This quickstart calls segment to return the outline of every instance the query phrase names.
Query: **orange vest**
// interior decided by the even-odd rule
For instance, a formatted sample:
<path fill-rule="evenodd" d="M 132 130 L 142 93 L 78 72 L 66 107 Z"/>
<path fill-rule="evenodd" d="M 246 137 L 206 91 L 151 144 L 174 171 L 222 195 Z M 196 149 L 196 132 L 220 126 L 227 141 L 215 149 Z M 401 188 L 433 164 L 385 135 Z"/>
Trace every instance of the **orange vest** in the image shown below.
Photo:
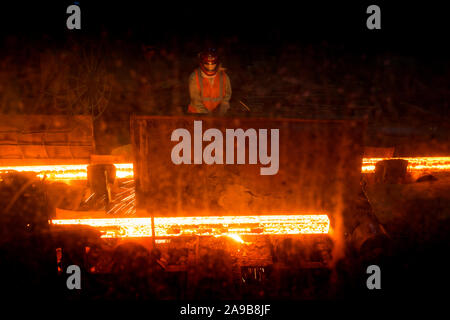
<path fill-rule="evenodd" d="M 211 111 L 218 107 L 226 93 L 226 84 L 225 73 L 222 71 L 219 72 L 214 79 L 214 83 L 212 85 L 210 79 L 201 77 L 199 69 L 197 69 L 195 75 L 197 84 L 203 104 L 209 111 Z M 196 111 L 195 107 L 189 105 L 188 111 L 195 113 Z"/>

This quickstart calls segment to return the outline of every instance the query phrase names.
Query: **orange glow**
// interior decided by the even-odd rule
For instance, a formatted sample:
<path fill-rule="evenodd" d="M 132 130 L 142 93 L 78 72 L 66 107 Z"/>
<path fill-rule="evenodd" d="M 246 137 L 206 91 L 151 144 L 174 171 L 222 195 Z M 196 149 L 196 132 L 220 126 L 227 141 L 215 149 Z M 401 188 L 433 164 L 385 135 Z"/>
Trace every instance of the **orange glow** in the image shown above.
<path fill-rule="evenodd" d="M 450 157 L 420 157 L 412 158 L 407 157 L 403 158 L 364 158 L 363 160 L 362 173 L 374 172 L 376 163 L 383 160 L 394 159 L 403 159 L 408 161 L 408 171 L 450 171 Z"/>
<path fill-rule="evenodd" d="M 49 180 L 87 180 L 87 164 L 83 165 L 56 165 L 34 166 L 10 166 L 0 167 L 0 172 L 17 171 L 22 172 L 29 171 L 38 173 L 38 177 L 43 178 L 44 176 Z M 389 159 L 401 159 L 408 160 L 409 163 L 408 168 L 409 171 L 450 171 L 450 157 L 421 157 L 411 158 L 405 157 L 407 158 L 363 158 L 362 172 L 365 173 L 374 172 L 376 162 Z M 114 164 L 116 168 L 116 178 L 134 178 L 133 163 L 121 163 L 119 164 Z"/>
<path fill-rule="evenodd" d="M 308 215 L 276 215 L 254 216 L 222 216 L 186 217 L 155 217 L 155 233 L 157 237 L 166 237 L 189 236 L 195 235 L 208 236 L 227 235 L 238 241 L 243 239 L 234 237 L 241 235 L 264 235 L 287 234 L 328 234 L 330 222 L 327 214 L 310 214 Z M 51 223 L 61 225 L 88 225 L 96 228 L 102 232 L 102 238 L 152 237 L 151 222 L 151 218 L 106 218 L 104 219 L 68 219 L 52 220 Z"/>

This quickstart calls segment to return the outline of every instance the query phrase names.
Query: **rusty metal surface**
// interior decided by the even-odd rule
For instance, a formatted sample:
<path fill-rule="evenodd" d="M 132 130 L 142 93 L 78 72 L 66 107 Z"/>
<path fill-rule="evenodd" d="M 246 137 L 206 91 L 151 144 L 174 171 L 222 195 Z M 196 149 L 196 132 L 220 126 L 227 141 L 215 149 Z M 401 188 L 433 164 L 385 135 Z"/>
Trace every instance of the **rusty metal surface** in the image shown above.
<path fill-rule="evenodd" d="M 131 128 L 138 209 L 144 209 L 158 216 L 234 215 L 291 214 L 306 212 L 333 211 L 340 205 L 345 197 L 356 193 L 359 187 L 359 183 L 363 150 L 362 146 L 364 125 L 361 121 L 280 119 L 259 119 L 217 118 L 192 116 L 176 117 L 152 116 L 136 116 L 131 118 Z M 260 175 L 261 164 L 187 164 L 175 165 L 171 159 L 171 149 L 179 142 L 171 140 L 172 131 L 178 128 L 184 128 L 189 130 L 193 139 L 194 120 L 202 120 L 203 132 L 209 128 L 217 128 L 225 135 L 225 129 L 279 129 L 279 172 L 274 175 Z M 203 148 L 210 143 L 203 141 Z"/>
<path fill-rule="evenodd" d="M 93 124 L 91 116 L 69 116 L 31 115 L 24 116 L 18 115 L 0 115 L 0 164 L 5 163 L 11 165 L 44 164 L 56 164 L 61 162 L 70 161 L 70 163 L 83 163 L 89 160 L 90 156 L 94 150 Z"/>

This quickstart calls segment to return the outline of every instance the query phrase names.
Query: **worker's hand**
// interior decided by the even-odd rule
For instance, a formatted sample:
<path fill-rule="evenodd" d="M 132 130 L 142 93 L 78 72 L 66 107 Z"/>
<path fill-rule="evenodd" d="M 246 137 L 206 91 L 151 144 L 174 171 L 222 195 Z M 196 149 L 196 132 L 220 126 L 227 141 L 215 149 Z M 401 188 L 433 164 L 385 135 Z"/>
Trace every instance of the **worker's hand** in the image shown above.
<path fill-rule="evenodd" d="M 202 105 L 197 104 L 194 108 L 195 108 L 195 111 L 191 110 L 188 109 L 188 113 L 203 114 L 207 114 L 211 112 L 208 109 Z"/>
<path fill-rule="evenodd" d="M 219 115 L 225 115 L 230 108 L 230 104 L 227 102 L 222 102 L 218 108 L 218 111 Z"/>

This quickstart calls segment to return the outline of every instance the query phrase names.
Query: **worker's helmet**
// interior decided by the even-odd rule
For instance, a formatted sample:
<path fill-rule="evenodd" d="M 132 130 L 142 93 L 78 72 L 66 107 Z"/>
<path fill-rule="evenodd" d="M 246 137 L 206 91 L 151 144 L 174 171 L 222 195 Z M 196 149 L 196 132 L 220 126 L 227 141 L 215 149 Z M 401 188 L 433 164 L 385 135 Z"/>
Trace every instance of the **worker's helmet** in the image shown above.
<path fill-rule="evenodd" d="M 213 48 L 208 48 L 208 49 L 204 51 L 199 54 L 199 61 L 200 67 L 203 72 L 204 73 L 209 76 L 212 76 L 216 74 L 218 70 L 219 66 L 219 59 L 215 49 Z"/>

